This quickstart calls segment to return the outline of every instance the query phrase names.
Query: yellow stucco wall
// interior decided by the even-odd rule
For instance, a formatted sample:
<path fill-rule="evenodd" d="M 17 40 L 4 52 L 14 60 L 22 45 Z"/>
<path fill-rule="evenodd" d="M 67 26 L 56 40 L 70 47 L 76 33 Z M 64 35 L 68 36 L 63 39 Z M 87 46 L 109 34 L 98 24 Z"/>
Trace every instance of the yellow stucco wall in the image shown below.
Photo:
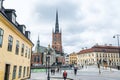
<path fill-rule="evenodd" d="M 22 78 L 17 79 L 19 78 L 18 77 L 19 66 L 22 66 L 22 77 L 23 75 L 23 67 L 26 67 L 26 71 L 28 66 L 30 71 L 30 61 L 31 55 L 29 59 L 28 60 L 28 55 L 27 53 L 27 58 L 24 56 L 21 56 L 21 48 L 22 42 L 25 46 L 24 51 L 24 55 L 25 55 L 26 45 L 30 50 L 30 56 L 31 54 L 31 50 L 33 46 L 33 44 L 24 36 L 16 29 L 14 25 L 12 25 L 0 12 L 0 28 L 2 28 L 4 30 L 3 41 L 2 47 L 0 47 L 0 80 L 4 80 L 5 68 L 5 64 L 10 64 L 10 73 L 9 80 L 12 80 L 12 74 L 14 65 L 18 66 L 17 67 L 16 78 L 15 80 L 17 80 L 24 79 Z M 10 34 L 13 38 L 13 43 L 12 50 L 11 52 L 7 50 L 8 44 L 8 37 Z M 20 41 L 19 42 L 19 54 L 17 55 L 15 54 L 16 44 L 16 40 Z M 27 76 L 25 77 L 23 77 L 25 78 L 29 77 Z"/>
<path fill-rule="evenodd" d="M 69 63 L 70 64 L 77 64 L 77 54 L 76 53 L 71 53 L 69 56 L 69 60 L 70 58 Z"/>

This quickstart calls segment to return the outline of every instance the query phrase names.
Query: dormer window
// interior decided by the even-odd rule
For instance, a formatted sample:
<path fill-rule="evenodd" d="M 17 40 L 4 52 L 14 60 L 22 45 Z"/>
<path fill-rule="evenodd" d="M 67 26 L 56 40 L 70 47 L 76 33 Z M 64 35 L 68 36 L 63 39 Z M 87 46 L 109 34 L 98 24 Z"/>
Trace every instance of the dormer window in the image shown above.
<path fill-rule="evenodd" d="M 28 39 L 30 39 L 30 31 L 26 31 L 25 34 Z"/>
<path fill-rule="evenodd" d="M 23 30 L 23 34 L 25 34 L 26 29 L 24 25 Z"/>
<path fill-rule="evenodd" d="M 25 25 L 19 25 L 18 28 L 24 35 L 26 30 L 26 29 Z"/>
<path fill-rule="evenodd" d="M 5 9 L 5 12 L 9 20 L 15 24 L 16 24 L 16 17 L 15 10 L 13 9 Z"/>
<path fill-rule="evenodd" d="M 30 31 L 28 34 L 28 38 L 30 39 Z"/>
<path fill-rule="evenodd" d="M 14 13 L 12 13 L 12 22 L 15 23 L 16 21 L 16 17 Z"/>

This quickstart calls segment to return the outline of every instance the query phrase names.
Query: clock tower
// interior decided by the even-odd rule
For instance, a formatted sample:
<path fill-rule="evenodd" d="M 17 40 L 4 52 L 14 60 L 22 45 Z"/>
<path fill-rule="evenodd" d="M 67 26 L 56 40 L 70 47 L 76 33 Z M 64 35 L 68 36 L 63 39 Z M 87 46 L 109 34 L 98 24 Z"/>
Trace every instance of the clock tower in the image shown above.
<path fill-rule="evenodd" d="M 52 48 L 55 49 L 56 52 L 60 54 L 62 54 L 62 41 L 61 34 L 62 36 L 60 29 L 59 31 L 59 26 L 58 15 L 58 11 L 56 11 L 56 19 L 55 26 L 55 30 L 53 30 L 52 35 Z"/>

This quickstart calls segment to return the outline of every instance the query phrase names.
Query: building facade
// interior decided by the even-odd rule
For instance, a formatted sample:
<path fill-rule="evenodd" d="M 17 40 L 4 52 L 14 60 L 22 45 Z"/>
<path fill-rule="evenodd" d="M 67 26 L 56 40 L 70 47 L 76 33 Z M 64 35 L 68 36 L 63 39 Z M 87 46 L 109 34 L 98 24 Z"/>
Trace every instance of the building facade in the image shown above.
<path fill-rule="evenodd" d="M 47 57 L 46 59 L 48 52 L 49 49 L 50 53 L 50 65 L 51 65 L 56 62 L 56 53 L 54 49 L 50 47 L 46 47 L 40 46 L 40 41 L 38 36 L 38 39 L 37 44 L 35 48 L 35 49 L 32 54 L 31 65 L 34 67 L 38 67 L 42 66 L 40 67 L 48 65 L 47 64 Z"/>
<path fill-rule="evenodd" d="M 96 45 L 94 46 L 93 47 L 89 49 L 81 50 L 78 54 L 77 52 L 78 56 L 78 61 L 77 62 L 79 66 L 84 65 L 90 65 L 100 63 L 102 65 L 104 65 L 105 62 L 107 65 L 108 66 L 113 66 L 114 67 L 120 65 L 119 50 L 120 49 L 116 46 L 108 45 L 109 46 L 105 45 Z"/>
<path fill-rule="evenodd" d="M 19 80 L 26 79 L 30 77 L 30 66 L 31 52 L 33 45 L 33 44 L 30 39 L 30 32 L 25 30 L 26 29 L 25 25 L 23 25 L 19 24 L 16 20 L 16 14 L 14 9 L 5 9 L 1 4 L 0 6 L 0 80 Z M 4 0 L 1 0 L 0 2 L 3 3 L 2 1 Z"/>
<path fill-rule="evenodd" d="M 72 64 L 74 65 L 75 64 L 77 64 L 77 54 L 74 52 L 70 54 L 69 57 L 69 64 L 73 65 Z"/>
<path fill-rule="evenodd" d="M 62 53 L 62 36 L 61 38 L 62 35 L 59 29 L 58 16 L 58 12 L 56 12 L 56 18 L 55 31 L 53 31 L 52 38 L 52 48 L 56 50 L 56 52 L 60 53 L 61 55 Z"/>
<path fill-rule="evenodd" d="M 65 55 L 65 65 L 69 65 L 69 55 L 67 55 L 69 54 Z"/>
<path fill-rule="evenodd" d="M 58 11 L 56 11 L 56 19 L 55 28 L 55 32 L 53 29 L 52 36 L 52 47 L 55 51 L 57 55 L 56 59 L 56 63 L 59 65 L 65 64 L 65 59 L 64 54 L 62 50 L 62 34 L 59 28 L 58 14 Z"/>

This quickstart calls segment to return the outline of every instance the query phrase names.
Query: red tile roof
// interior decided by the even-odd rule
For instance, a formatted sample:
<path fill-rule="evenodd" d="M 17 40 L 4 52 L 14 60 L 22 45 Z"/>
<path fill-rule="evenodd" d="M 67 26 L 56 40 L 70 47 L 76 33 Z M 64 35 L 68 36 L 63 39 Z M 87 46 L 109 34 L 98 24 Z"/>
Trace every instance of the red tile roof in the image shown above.
<path fill-rule="evenodd" d="M 107 46 L 99 45 L 95 45 L 97 46 L 93 46 L 92 48 L 82 50 L 76 54 L 81 54 L 93 52 L 101 52 L 114 53 L 118 53 L 119 48 L 116 46 Z"/>

